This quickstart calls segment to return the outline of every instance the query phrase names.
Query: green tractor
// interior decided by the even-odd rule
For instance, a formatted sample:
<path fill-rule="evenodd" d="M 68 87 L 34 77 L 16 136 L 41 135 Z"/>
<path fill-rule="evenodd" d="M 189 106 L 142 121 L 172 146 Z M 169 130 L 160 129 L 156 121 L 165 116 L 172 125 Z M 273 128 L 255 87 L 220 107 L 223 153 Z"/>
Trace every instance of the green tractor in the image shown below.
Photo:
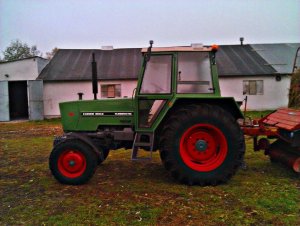
<path fill-rule="evenodd" d="M 177 182 L 192 185 L 216 185 L 228 181 L 242 164 L 245 150 L 244 135 L 236 120 L 243 117 L 238 105 L 232 97 L 221 97 L 215 57 L 217 50 L 216 44 L 210 47 L 199 46 L 151 48 L 154 41 L 150 41 L 150 46 L 142 50 L 143 62 L 136 90 L 131 98 L 97 100 L 97 78 L 96 63 L 93 55 L 92 67 L 94 100 L 82 100 L 60 103 L 60 109 L 64 135 L 54 139 L 54 146 L 49 159 L 50 170 L 56 179 L 63 184 L 79 185 L 87 182 L 93 175 L 97 166 L 105 160 L 112 149 L 125 148 L 132 149 L 132 160 L 148 159 L 140 157 L 138 153 L 140 149 L 148 151 L 150 160 L 152 156 L 152 152 L 158 150 L 163 164 Z"/>

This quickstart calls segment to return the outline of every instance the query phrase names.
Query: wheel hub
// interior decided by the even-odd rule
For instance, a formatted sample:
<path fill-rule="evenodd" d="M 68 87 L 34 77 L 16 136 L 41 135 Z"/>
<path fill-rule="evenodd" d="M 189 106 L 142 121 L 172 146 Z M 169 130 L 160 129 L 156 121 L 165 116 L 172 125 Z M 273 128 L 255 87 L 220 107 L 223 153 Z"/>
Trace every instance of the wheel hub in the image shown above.
<path fill-rule="evenodd" d="M 197 151 L 204 152 L 207 148 L 207 142 L 205 140 L 201 140 L 201 139 L 197 141 L 195 145 L 195 147 Z"/>
<path fill-rule="evenodd" d="M 211 156 L 215 155 L 216 149 L 216 147 L 213 136 L 206 131 L 200 130 L 196 130 L 189 134 L 185 144 L 185 148 L 186 152 L 190 157 L 192 161 L 196 161 L 200 162 L 205 161 L 211 158 Z"/>
<path fill-rule="evenodd" d="M 220 129 L 210 124 L 196 124 L 185 131 L 182 136 L 180 142 L 180 153 L 181 157 L 185 164 L 195 170 L 200 171 L 210 171 L 218 167 L 222 164 L 226 157 L 227 153 L 227 142 L 224 135 Z"/>
<path fill-rule="evenodd" d="M 81 175 L 82 175 L 86 168 L 86 160 L 84 155 L 80 152 L 76 150 L 66 150 L 59 158 L 58 163 L 58 167 L 61 173 L 65 176 L 71 178 L 75 178 Z"/>
<path fill-rule="evenodd" d="M 75 166 L 75 164 L 76 164 L 74 160 L 70 160 L 72 161 L 69 161 L 69 165 L 71 166 Z"/>

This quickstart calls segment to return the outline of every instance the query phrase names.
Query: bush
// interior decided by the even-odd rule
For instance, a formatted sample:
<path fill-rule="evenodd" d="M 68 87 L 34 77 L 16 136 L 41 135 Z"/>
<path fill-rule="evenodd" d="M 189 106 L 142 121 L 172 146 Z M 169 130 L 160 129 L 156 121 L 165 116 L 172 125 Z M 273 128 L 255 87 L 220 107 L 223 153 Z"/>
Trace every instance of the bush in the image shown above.
<path fill-rule="evenodd" d="M 299 69 L 294 73 L 292 75 L 291 80 L 291 84 L 289 94 L 289 107 L 294 108 L 300 108 L 300 69 Z"/>

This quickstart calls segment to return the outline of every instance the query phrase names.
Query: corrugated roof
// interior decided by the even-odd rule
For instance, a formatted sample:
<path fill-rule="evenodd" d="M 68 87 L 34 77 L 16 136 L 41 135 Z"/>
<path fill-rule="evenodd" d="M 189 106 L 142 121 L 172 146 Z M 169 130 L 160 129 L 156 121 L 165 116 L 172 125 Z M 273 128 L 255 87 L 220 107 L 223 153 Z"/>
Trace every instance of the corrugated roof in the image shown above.
<path fill-rule="evenodd" d="M 255 75 L 270 75 L 276 73 L 275 69 L 271 66 L 269 66 L 267 62 L 248 45 L 225 45 L 220 47 L 216 56 L 217 63 L 219 76 L 224 77 L 228 76 Z"/>
<path fill-rule="evenodd" d="M 283 74 L 291 74 L 293 70 L 293 66 L 296 53 L 298 47 L 299 48 L 300 47 L 300 43 L 286 43 L 282 44 L 251 44 L 251 47 L 269 63 L 278 73 Z M 298 64 L 296 65 L 300 65 L 300 60 L 298 57 Z"/>
<path fill-rule="evenodd" d="M 95 59 L 97 63 L 98 79 L 101 80 L 130 79 L 137 79 L 139 71 L 141 67 L 142 60 L 141 49 L 135 48 L 129 49 L 100 50 L 84 49 L 80 50 L 68 49 L 60 49 L 55 55 L 47 66 L 43 70 L 37 79 L 42 79 L 48 81 L 71 80 L 91 80 L 91 71 L 92 53 L 95 53 Z"/>
<path fill-rule="evenodd" d="M 142 63 L 142 56 L 140 48 L 129 48 L 127 49 L 101 50 L 85 49 L 78 50 L 74 49 L 60 49 L 55 55 L 48 65 L 44 68 L 38 78 L 47 81 L 82 80 L 91 80 L 91 69 L 92 53 L 94 52 L 97 63 L 98 75 L 98 80 L 137 79 Z M 287 74 L 291 73 L 295 55 L 297 48 L 300 44 L 266 44 L 244 45 L 224 45 L 220 47 L 217 53 L 217 64 L 220 77 L 262 75 Z M 274 65 L 274 63 L 280 63 L 280 65 Z"/>

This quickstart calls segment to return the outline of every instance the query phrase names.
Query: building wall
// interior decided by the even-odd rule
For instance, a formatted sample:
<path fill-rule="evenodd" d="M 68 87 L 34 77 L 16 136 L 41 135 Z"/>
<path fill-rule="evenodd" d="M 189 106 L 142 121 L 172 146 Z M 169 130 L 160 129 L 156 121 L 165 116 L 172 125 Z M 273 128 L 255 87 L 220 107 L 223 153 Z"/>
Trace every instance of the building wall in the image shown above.
<path fill-rule="evenodd" d="M 30 80 L 35 80 L 38 76 L 41 70 L 45 67 L 48 62 L 48 60 L 37 57 L 33 58 L 32 58 L 2 63 L 0 65 L 0 81 L 5 81 Z M 4 76 L 8 74 L 8 77 Z"/>
<path fill-rule="evenodd" d="M 40 57 L 34 57 L 32 58 L 24 59 L 8 62 L 0 63 L 0 78 L 1 86 L 3 95 L 0 95 L 0 121 L 7 121 L 12 120 L 15 118 L 11 112 L 14 107 L 12 106 L 24 106 L 28 105 L 28 119 L 33 120 L 39 120 L 43 119 L 43 102 L 42 98 L 43 82 L 36 79 L 41 71 L 46 65 L 49 61 Z M 23 84 L 21 87 L 27 88 L 27 104 L 25 105 L 26 98 L 22 101 L 19 97 L 8 99 L 11 97 L 15 97 L 21 89 L 19 88 L 12 88 L 15 83 Z M 6 87 L 5 91 L 3 87 Z"/>
<path fill-rule="evenodd" d="M 92 83 L 89 81 L 74 81 L 52 82 L 44 81 L 44 113 L 46 118 L 56 117 L 60 115 L 59 108 L 59 103 L 62 102 L 69 101 L 78 100 L 78 93 L 84 93 L 83 100 L 88 100 L 93 99 L 92 87 Z M 130 98 L 132 95 L 132 93 L 137 84 L 137 80 L 121 80 L 119 81 L 101 81 L 98 83 L 99 87 L 98 96 L 99 100 L 101 97 L 101 85 L 108 84 L 121 84 L 121 98 L 128 97 Z"/>
<path fill-rule="evenodd" d="M 237 101 L 241 101 L 246 97 L 243 94 L 243 80 L 263 80 L 263 95 L 247 95 L 248 97 L 247 109 L 252 110 L 270 110 L 276 109 L 280 107 L 287 107 L 288 103 L 288 96 L 290 84 L 290 76 L 281 76 L 281 81 L 276 81 L 274 76 L 252 76 L 248 77 L 237 77 L 239 78 L 231 77 L 226 78 L 222 76 L 219 81 L 220 85 L 221 93 L 222 96 L 233 96 Z"/>
<path fill-rule="evenodd" d="M 238 101 L 242 101 L 245 97 L 243 94 L 243 80 L 264 80 L 264 90 L 263 95 L 248 95 L 248 101 L 247 108 L 250 110 L 263 110 L 276 109 L 280 107 L 287 107 L 288 103 L 288 92 L 290 85 L 290 76 L 282 76 L 281 82 L 277 82 L 273 76 L 258 76 L 252 77 L 243 77 L 236 78 L 232 77 L 228 78 L 220 77 L 220 87 L 222 96 L 233 97 Z M 91 81 L 86 81 L 52 82 L 44 81 L 44 113 L 46 118 L 57 117 L 60 115 L 58 103 L 67 101 L 78 100 L 78 93 L 80 92 L 84 93 L 83 100 L 93 99 L 92 86 Z M 137 80 L 121 80 L 117 81 L 102 81 L 98 82 L 99 88 L 98 98 L 101 99 L 101 85 L 108 84 L 121 84 L 121 97 L 131 97 L 133 91 L 137 84 Z"/>

